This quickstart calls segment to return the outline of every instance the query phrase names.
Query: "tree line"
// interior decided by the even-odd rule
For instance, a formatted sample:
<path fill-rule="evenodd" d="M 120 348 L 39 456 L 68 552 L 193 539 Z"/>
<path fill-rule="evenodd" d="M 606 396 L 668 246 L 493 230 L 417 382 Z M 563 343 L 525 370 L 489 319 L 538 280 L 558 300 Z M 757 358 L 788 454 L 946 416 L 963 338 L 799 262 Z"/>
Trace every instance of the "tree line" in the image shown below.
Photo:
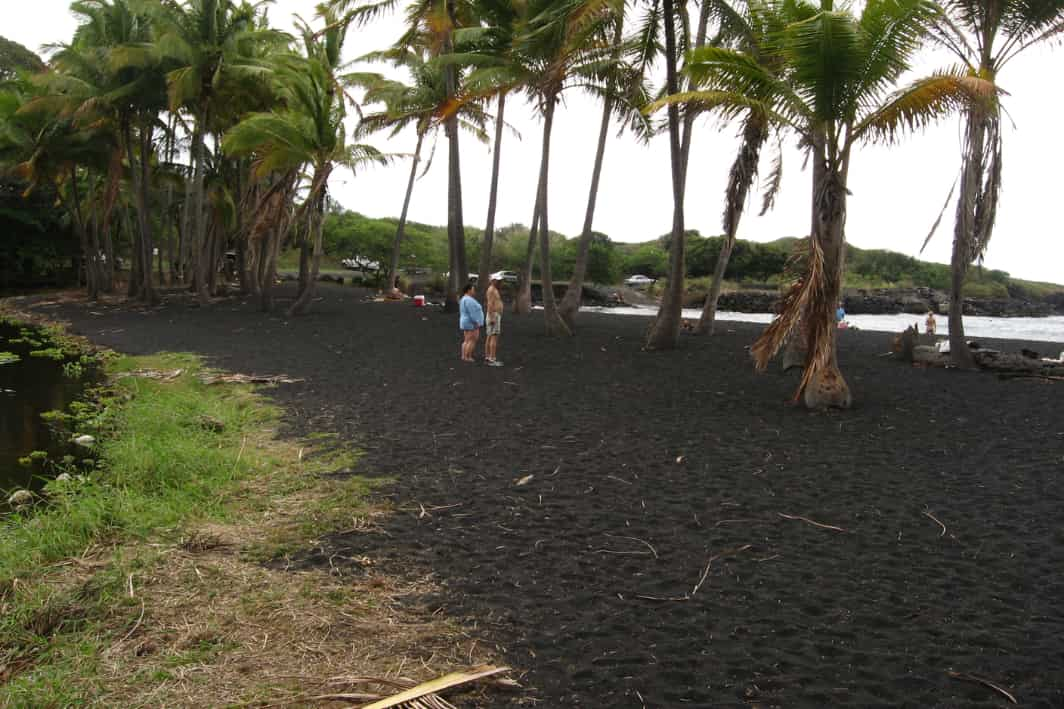
<path fill-rule="evenodd" d="M 950 325 L 951 355 L 958 366 L 974 366 L 964 339 L 961 311 L 966 276 L 991 239 L 1001 185 L 1003 90 L 997 76 L 1016 55 L 1059 34 L 1064 19 L 1064 0 L 868 0 L 860 4 L 827 0 L 527 0 L 416 0 L 404 6 L 405 29 L 392 45 L 359 57 L 401 69 L 405 82 L 373 71 L 350 71 L 343 49 L 350 36 L 368 37 L 380 15 L 399 9 L 398 0 L 328 0 L 291 35 L 271 26 L 267 3 L 230 0 L 78 0 L 70 5 L 80 24 L 72 39 L 54 49 L 44 71 L 4 76 L 0 101 L 0 161 L 26 188 L 53 192 L 80 247 L 90 297 L 115 289 L 115 261 L 124 243 L 131 263 L 129 295 L 153 303 L 159 282 L 187 284 L 205 302 L 219 287 L 218 266 L 232 247 L 242 288 L 269 308 L 280 249 L 291 243 L 299 249 L 299 289 L 291 314 L 309 309 L 322 259 L 331 175 L 396 159 L 363 142 L 376 132 L 414 130 L 417 140 L 388 265 L 390 283 L 399 267 L 416 176 L 432 159 L 422 151 L 441 131 L 446 148 L 448 307 L 453 308 L 466 273 L 477 270 L 485 284 L 496 239 L 495 211 L 504 155 L 507 101 L 518 95 L 531 102 L 541 121 L 539 173 L 521 265 L 516 310 L 528 313 L 533 263 L 544 281 L 553 281 L 550 205 L 551 138 L 556 112 L 567 91 L 588 91 L 601 100 L 602 111 L 584 221 L 564 297 L 543 289 L 545 330 L 552 335 L 572 334 L 596 237 L 594 217 L 607 134 L 618 127 L 640 141 L 660 132 L 668 136 L 673 207 L 666 247 L 668 282 L 645 346 L 653 350 L 677 346 L 688 260 L 695 256 L 683 212 L 693 132 L 701 115 L 741 127 L 733 158 L 720 161 L 729 178 L 722 202 L 722 238 L 698 331 L 712 333 L 716 302 L 758 174 L 765 172 L 761 211 L 771 208 L 780 185 L 785 154 L 797 151 L 812 171 L 809 220 L 787 263 L 789 286 L 780 313 L 751 350 L 761 368 L 788 342 L 804 347 L 808 361 L 798 394 L 808 406 L 848 406 L 852 396 L 837 363 L 833 313 L 843 284 L 849 167 L 865 143 L 894 142 L 939 119 L 961 115 L 964 138 L 952 200 L 954 216 Z M 489 205 L 474 270 L 468 248 L 462 197 L 463 135 L 492 145 Z M 934 44 L 952 53 L 955 63 L 901 86 L 917 51 Z"/>

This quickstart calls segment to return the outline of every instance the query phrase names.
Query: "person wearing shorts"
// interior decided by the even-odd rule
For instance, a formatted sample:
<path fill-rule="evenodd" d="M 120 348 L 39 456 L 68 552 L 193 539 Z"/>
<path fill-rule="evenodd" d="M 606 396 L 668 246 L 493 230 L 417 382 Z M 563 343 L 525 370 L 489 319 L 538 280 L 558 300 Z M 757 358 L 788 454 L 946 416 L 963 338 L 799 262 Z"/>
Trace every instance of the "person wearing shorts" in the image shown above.
<path fill-rule="evenodd" d="M 503 302 L 498 287 L 500 280 L 497 274 L 491 276 L 490 283 L 486 293 L 486 304 L 487 308 L 485 358 L 489 366 L 503 366 L 497 359 L 498 340 L 501 333 L 501 321 L 503 309 Z"/>
<path fill-rule="evenodd" d="M 473 295 L 474 285 L 470 283 L 465 286 L 459 305 L 460 317 L 459 325 L 463 335 L 463 341 L 461 347 L 461 360 L 467 362 L 475 362 L 473 357 L 479 337 L 480 329 L 484 323 L 484 315 L 482 307 Z"/>

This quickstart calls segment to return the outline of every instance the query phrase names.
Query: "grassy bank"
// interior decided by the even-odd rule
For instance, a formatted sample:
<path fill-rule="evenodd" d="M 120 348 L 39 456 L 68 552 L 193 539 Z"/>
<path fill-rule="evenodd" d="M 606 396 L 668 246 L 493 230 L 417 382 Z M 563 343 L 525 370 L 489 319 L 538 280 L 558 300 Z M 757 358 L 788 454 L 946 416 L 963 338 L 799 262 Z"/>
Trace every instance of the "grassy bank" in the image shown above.
<path fill-rule="evenodd" d="M 364 573 L 286 572 L 288 555 L 310 547 L 326 532 L 369 528 L 382 510 L 365 501 L 372 484 L 360 476 L 324 474 L 355 466 L 358 454 L 325 433 L 309 441 L 284 440 L 276 435 L 281 412 L 246 384 L 205 383 L 203 364 L 192 355 L 170 354 L 144 358 L 114 357 L 106 364 L 111 383 L 90 404 L 67 416 L 72 430 L 96 436 L 98 464 L 91 473 L 49 483 L 40 505 L 0 520 L 0 706 L 228 705 L 254 701 L 299 699 L 309 687 L 346 671 L 382 677 L 423 652 L 436 653 L 435 666 L 406 672 L 415 677 L 458 665 L 457 629 L 398 608 L 390 599 L 423 580 L 398 580 L 374 575 L 368 559 Z"/>

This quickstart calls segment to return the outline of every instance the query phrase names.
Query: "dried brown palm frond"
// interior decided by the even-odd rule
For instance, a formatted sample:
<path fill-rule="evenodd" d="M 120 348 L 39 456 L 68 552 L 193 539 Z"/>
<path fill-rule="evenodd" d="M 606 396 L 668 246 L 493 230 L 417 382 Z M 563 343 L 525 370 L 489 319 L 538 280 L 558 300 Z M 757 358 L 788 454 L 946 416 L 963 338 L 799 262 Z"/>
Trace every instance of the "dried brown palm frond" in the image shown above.
<path fill-rule="evenodd" d="M 825 288 L 827 276 L 823 251 L 816 239 L 810 238 L 797 245 L 789 263 L 788 270 L 800 272 L 782 299 L 780 312 L 751 348 L 751 353 L 758 371 L 763 371 L 791 336 L 803 337 L 808 347 L 806 364 L 802 379 L 794 396 L 797 401 L 815 374 L 829 365 L 833 356 L 834 330 L 833 304 L 828 298 Z"/>
<path fill-rule="evenodd" d="M 783 346 L 802 320 L 812 303 L 823 299 L 824 265 L 823 252 L 814 239 L 808 238 L 797 243 L 785 271 L 794 277 L 791 284 L 781 301 L 779 313 L 754 344 L 750 350 L 758 371 L 763 371 Z"/>

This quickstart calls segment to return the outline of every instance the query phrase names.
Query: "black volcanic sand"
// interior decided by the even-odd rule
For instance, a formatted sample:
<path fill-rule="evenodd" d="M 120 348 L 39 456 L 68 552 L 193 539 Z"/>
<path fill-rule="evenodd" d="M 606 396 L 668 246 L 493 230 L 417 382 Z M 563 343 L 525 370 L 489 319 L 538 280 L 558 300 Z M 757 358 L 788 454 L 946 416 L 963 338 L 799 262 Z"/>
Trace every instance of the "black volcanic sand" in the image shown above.
<path fill-rule="evenodd" d="M 501 353 L 505 368 L 459 363 L 456 317 L 405 305 L 360 303 L 364 291 L 324 286 L 314 313 L 300 320 L 260 314 L 252 303 L 229 299 L 205 308 L 177 303 L 147 311 L 80 305 L 40 307 L 98 342 L 133 354 L 175 349 L 204 353 L 216 366 L 247 373 L 284 373 L 307 381 L 274 390 L 294 434 L 331 431 L 367 452 L 361 470 L 395 478 L 387 493 L 400 509 L 379 533 L 338 535 L 296 561 L 311 564 L 368 554 L 386 573 L 436 574 L 445 592 L 419 602 L 475 625 L 477 636 L 500 646 L 529 689 L 512 701 L 540 700 L 540 706 L 637 707 L 875 707 L 1000 707 L 1006 699 L 988 686 L 949 677 L 950 671 L 982 677 L 1013 693 L 1023 707 L 1064 707 L 1064 384 L 911 367 L 876 356 L 889 350 L 890 334 L 841 332 L 840 358 L 858 402 L 850 412 L 812 413 L 787 405 L 798 375 L 754 372 L 745 351 L 760 327 L 729 322 L 715 338 L 685 338 L 678 352 L 640 352 L 645 318 L 587 314 L 578 337 L 555 341 L 542 336 L 540 318 L 505 317 Z M 799 516 L 845 530 L 835 531 L 781 515 Z"/>

